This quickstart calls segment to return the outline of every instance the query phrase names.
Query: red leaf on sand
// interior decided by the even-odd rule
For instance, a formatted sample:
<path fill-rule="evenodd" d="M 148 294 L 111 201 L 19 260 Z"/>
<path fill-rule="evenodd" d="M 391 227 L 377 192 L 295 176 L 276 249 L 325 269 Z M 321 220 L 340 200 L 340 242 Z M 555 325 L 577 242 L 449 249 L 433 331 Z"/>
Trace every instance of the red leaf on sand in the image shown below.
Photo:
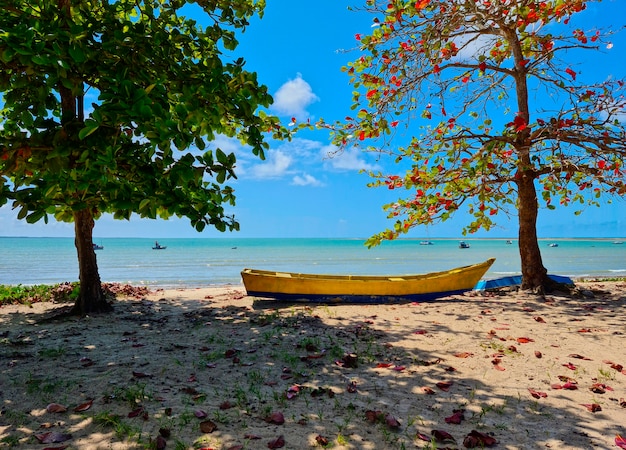
<path fill-rule="evenodd" d="M 437 383 L 436 384 L 436 388 L 437 387 L 441 390 L 447 392 L 449 389 L 453 384 L 452 382 L 439 382 Z"/>
<path fill-rule="evenodd" d="M 542 353 L 539 351 L 535 351 L 534 353 L 536 358 L 542 358 Z"/>
<path fill-rule="evenodd" d="M 577 390 L 578 388 L 577 384 L 574 382 L 565 382 L 567 383 L 563 384 L 562 389 L 571 390 Z"/>
<path fill-rule="evenodd" d="M 452 435 L 442 430 L 432 430 L 431 433 L 437 442 L 443 443 L 446 442 L 455 442 L 455 440 Z"/>
<path fill-rule="evenodd" d="M 284 447 L 285 443 L 284 437 L 281 435 L 275 439 L 268 442 L 267 447 L 270 449 L 275 449 Z"/>
<path fill-rule="evenodd" d="M 166 441 L 164 437 L 160 435 L 156 437 L 156 450 L 164 450 L 166 447 Z"/>
<path fill-rule="evenodd" d="M 275 424 L 280 425 L 284 424 L 285 421 L 284 416 L 281 412 L 272 412 L 265 420 L 266 422 Z"/>
<path fill-rule="evenodd" d="M 534 320 L 540 323 L 545 323 L 545 321 L 541 316 L 537 316 L 533 318 L 535 319 Z"/>
<path fill-rule="evenodd" d="M 495 369 L 501 371 L 505 371 L 506 369 L 502 366 L 500 365 L 501 361 L 501 359 L 499 358 L 495 358 L 491 361 L 494 366 Z"/>
<path fill-rule="evenodd" d="M 200 418 L 205 418 L 209 415 L 204 410 L 198 409 L 199 410 L 195 410 L 194 413 L 195 417 Z"/>
<path fill-rule="evenodd" d="M 418 432 L 416 435 L 416 438 L 421 440 L 423 441 L 430 442 L 431 440 L 431 438 L 427 435 L 423 433 Z"/>
<path fill-rule="evenodd" d="M 389 363 L 378 363 L 376 366 L 376 368 L 388 368 L 393 366 L 393 364 Z"/>
<path fill-rule="evenodd" d="M 389 428 L 396 429 L 400 427 L 400 423 L 397 418 L 390 414 L 385 415 L 385 422 Z"/>
<path fill-rule="evenodd" d="M 132 373 L 133 377 L 138 378 L 150 378 L 153 376 L 151 375 L 146 373 L 134 371 Z"/>
<path fill-rule="evenodd" d="M 478 447 L 480 448 L 489 447 L 497 444 L 497 440 L 491 436 L 484 433 L 479 432 L 473 429 L 464 439 L 463 444 L 467 448 L 474 448 Z"/>
<path fill-rule="evenodd" d="M 528 388 L 528 390 L 532 397 L 539 399 L 540 398 L 546 398 L 547 396 L 548 395 L 544 392 L 537 391 L 531 388 Z"/>
<path fill-rule="evenodd" d="M 596 403 L 592 403 L 594 404 L 580 404 L 583 406 L 589 411 L 594 413 L 597 412 L 602 411 L 602 409 L 600 405 Z"/>
<path fill-rule="evenodd" d="M 429 395 L 435 395 L 435 391 L 432 388 L 428 387 L 424 387 L 422 388 L 425 393 Z"/>
<path fill-rule="evenodd" d="M 73 410 L 75 412 L 82 412 L 87 410 L 90 409 L 93 403 L 93 399 L 75 407 Z"/>
<path fill-rule="evenodd" d="M 600 394 L 604 394 L 607 390 L 609 391 L 613 391 L 613 389 L 607 385 L 602 383 L 595 383 L 589 388 L 592 392 Z"/>
<path fill-rule="evenodd" d="M 417 330 L 413 332 L 413 334 L 424 335 L 428 332 L 425 330 L 419 329 L 421 330 Z"/>
<path fill-rule="evenodd" d="M 40 450 L 63 450 L 69 447 L 69 445 L 64 445 L 60 446 L 50 447 L 45 447 L 42 449 Z"/>
<path fill-rule="evenodd" d="M 615 438 L 615 443 L 619 448 L 624 449 L 626 450 L 626 439 L 624 439 L 621 435 L 617 435 Z"/>
<path fill-rule="evenodd" d="M 461 353 L 456 353 L 454 356 L 458 358 L 465 358 L 472 357 L 474 354 L 470 352 L 459 352 Z"/>
<path fill-rule="evenodd" d="M 400 372 L 398 371 L 403 371 L 407 368 L 404 366 L 394 366 L 392 370 Z"/>
<path fill-rule="evenodd" d="M 128 413 L 128 417 L 131 418 L 132 418 L 136 417 L 140 415 L 144 412 L 144 408 L 142 407 L 138 407 L 140 408 L 137 408 Z"/>
<path fill-rule="evenodd" d="M 466 419 L 465 418 L 464 415 L 464 411 L 465 410 L 462 409 L 458 410 L 453 410 L 453 414 L 450 416 L 445 418 L 445 422 L 451 424 L 460 424 L 462 420 Z"/>
<path fill-rule="evenodd" d="M 578 354 L 571 354 L 567 356 L 572 358 L 586 360 L 591 360 L 591 359 Z"/>
<path fill-rule="evenodd" d="M 54 432 L 48 432 L 40 434 L 36 434 L 35 437 L 39 442 L 43 444 L 60 443 L 64 442 L 68 440 L 72 439 L 72 435 L 70 434 Z"/>
<path fill-rule="evenodd" d="M 329 443 L 329 439 L 321 435 L 317 435 L 315 439 L 317 443 L 318 444 L 323 447 L 327 446 Z"/>
<path fill-rule="evenodd" d="M 367 422 L 371 423 L 375 423 L 379 420 L 378 419 L 382 414 L 382 412 L 378 410 L 367 410 L 365 413 L 365 417 Z"/>
<path fill-rule="evenodd" d="M 244 439 L 253 440 L 258 440 L 262 438 L 262 437 L 257 435 L 251 434 L 245 434 L 244 437 Z"/>
<path fill-rule="evenodd" d="M 526 337 L 518 337 L 516 340 L 519 344 L 526 343 L 534 342 L 534 340 L 530 338 Z"/>
<path fill-rule="evenodd" d="M 67 408 L 64 406 L 60 404 L 56 403 L 51 403 L 47 405 L 46 410 L 49 413 L 59 413 L 66 412 Z"/>
<path fill-rule="evenodd" d="M 356 382 L 354 381 L 352 381 L 348 383 L 347 388 L 347 392 L 352 393 L 356 393 L 357 391 Z"/>
<path fill-rule="evenodd" d="M 208 434 L 213 432 L 217 429 L 217 425 L 213 422 L 211 420 L 207 420 L 200 423 L 200 430 L 204 433 Z"/>
<path fill-rule="evenodd" d="M 566 363 L 568 364 L 561 364 L 565 367 L 571 370 L 576 370 L 577 368 L 574 364 L 570 363 Z"/>

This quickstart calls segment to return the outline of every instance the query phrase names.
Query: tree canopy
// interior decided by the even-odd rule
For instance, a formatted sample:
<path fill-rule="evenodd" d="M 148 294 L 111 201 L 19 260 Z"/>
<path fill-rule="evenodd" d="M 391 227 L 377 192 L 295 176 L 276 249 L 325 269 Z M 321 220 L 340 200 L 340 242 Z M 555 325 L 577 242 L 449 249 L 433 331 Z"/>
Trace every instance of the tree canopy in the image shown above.
<path fill-rule="evenodd" d="M 371 150 L 392 154 L 404 174 L 371 173 L 375 180 L 370 185 L 407 190 L 407 196 L 384 206 L 395 226 L 368 239 L 368 246 L 396 238 L 418 225 L 447 220 L 458 210 L 468 211 L 473 218 L 463 232 L 492 228 L 499 214 L 517 214 L 519 221 L 519 242 L 524 287 L 541 289 L 549 282 L 537 242 L 536 224 L 539 207 L 576 203 L 595 204 L 607 194 L 618 196 L 626 194 L 624 163 L 626 144 L 624 81 L 606 74 L 590 76 L 576 64 L 582 53 L 610 49 L 610 30 L 581 29 L 574 20 L 593 0 L 553 1 L 521 0 L 437 0 L 389 1 L 367 0 L 365 9 L 374 15 L 372 33 L 356 36 L 361 55 L 346 68 L 354 88 L 354 114 L 334 126 L 335 141 L 343 146 L 355 143 Z M 416 123 L 430 123 L 416 130 Z"/>
<path fill-rule="evenodd" d="M 236 33 L 245 29 L 252 14 L 263 14 L 264 0 L 169 1 L 95 0 L 7 0 L 0 11 L 0 91 L 2 98 L 0 148 L 0 206 L 8 203 L 18 210 L 18 217 L 32 223 L 52 215 L 62 221 L 75 221 L 81 289 L 80 311 L 99 310 L 103 304 L 91 240 L 94 221 L 105 212 L 126 220 L 134 213 L 147 218 L 187 217 L 199 232 L 209 225 L 222 231 L 239 229 L 235 218 L 226 214 L 223 205 L 234 203 L 233 189 L 223 184 L 234 175 L 235 156 L 209 145 L 217 134 L 238 138 L 262 159 L 268 130 L 279 138 L 286 137 L 277 119 L 261 112 L 273 102 L 266 87 L 258 84 L 256 74 L 245 70 L 243 58 L 231 57 L 237 45 Z M 206 27 L 187 17 L 191 7 L 206 20 Z"/>

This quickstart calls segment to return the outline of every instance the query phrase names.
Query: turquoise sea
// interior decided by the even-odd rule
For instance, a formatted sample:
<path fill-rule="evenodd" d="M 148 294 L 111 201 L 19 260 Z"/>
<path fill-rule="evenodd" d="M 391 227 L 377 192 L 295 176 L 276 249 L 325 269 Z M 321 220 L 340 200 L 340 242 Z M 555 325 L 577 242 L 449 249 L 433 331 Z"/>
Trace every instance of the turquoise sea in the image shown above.
<path fill-rule="evenodd" d="M 104 249 L 97 250 L 97 260 L 102 282 L 128 283 L 153 287 L 197 287 L 241 283 L 240 272 L 244 267 L 299 272 L 345 274 L 402 274 L 431 272 L 479 262 L 493 256 L 497 260 L 485 277 L 490 278 L 520 273 L 519 255 L 516 241 L 508 245 L 505 239 L 466 239 L 471 248 L 459 249 L 459 239 L 432 239 L 433 245 L 421 245 L 421 240 L 405 239 L 385 243 L 377 248 L 367 249 L 361 239 L 274 239 L 234 238 L 164 239 L 159 241 L 166 250 L 152 250 L 154 240 L 133 238 L 102 238 L 94 241 Z M 28 238 L 0 237 L 0 284 L 17 285 L 50 284 L 78 279 L 77 257 L 73 238 Z M 552 239 L 540 241 L 544 264 L 552 274 L 574 277 L 609 277 L 626 276 L 626 239 Z"/>

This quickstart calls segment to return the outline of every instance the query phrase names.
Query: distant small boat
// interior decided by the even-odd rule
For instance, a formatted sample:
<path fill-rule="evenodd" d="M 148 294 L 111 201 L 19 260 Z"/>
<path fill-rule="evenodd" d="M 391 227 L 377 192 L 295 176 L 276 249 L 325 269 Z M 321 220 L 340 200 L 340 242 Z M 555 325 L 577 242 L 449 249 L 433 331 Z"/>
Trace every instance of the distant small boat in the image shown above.
<path fill-rule="evenodd" d="M 158 243 L 158 241 L 155 241 L 155 245 L 151 248 L 154 250 L 163 250 L 167 248 L 166 246 L 163 246 Z"/>
<path fill-rule="evenodd" d="M 481 263 L 438 272 L 415 275 L 381 275 L 377 276 L 359 275 L 341 275 L 309 274 L 249 269 L 244 269 L 241 273 L 243 282 L 248 295 L 298 302 L 308 301 L 330 303 L 362 303 L 379 304 L 407 300 L 431 300 L 464 292 L 472 289 L 496 260 L 492 258 Z"/>
<path fill-rule="evenodd" d="M 100 250 L 104 248 L 102 245 L 99 245 L 94 243 L 92 244 L 93 246 L 93 250 Z"/>
<path fill-rule="evenodd" d="M 464 241 L 460 241 L 459 244 L 459 248 L 461 249 L 465 249 L 470 248 L 470 244 L 469 244 Z"/>
<path fill-rule="evenodd" d="M 618 245 L 624 244 L 623 243 L 623 241 L 614 241 L 613 244 Z"/>
<path fill-rule="evenodd" d="M 508 240 L 507 239 L 506 244 L 509 244 L 507 245 L 513 244 L 513 241 L 512 240 Z"/>
<path fill-rule="evenodd" d="M 560 245 L 557 243 L 551 243 L 550 242 L 549 247 L 557 247 Z"/>
<path fill-rule="evenodd" d="M 420 245 L 433 245 L 433 242 L 429 240 L 422 240 L 424 241 L 420 241 Z"/>

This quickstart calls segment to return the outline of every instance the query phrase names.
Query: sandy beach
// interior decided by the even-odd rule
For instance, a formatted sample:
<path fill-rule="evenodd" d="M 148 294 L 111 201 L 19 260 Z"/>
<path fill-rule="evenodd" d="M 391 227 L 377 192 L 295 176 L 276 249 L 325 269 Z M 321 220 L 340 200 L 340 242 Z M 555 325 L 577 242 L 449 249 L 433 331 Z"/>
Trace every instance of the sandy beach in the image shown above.
<path fill-rule="evenodd" d="M 626 282 L 580 282 L 574 294 L 555 293 L 542 297 L 515 291 L 451 296 L 434 302 L 360 306 L 282 304 L 246 296 L 243 286 L 163 291 L 116 299 L 113 314 L 79 318 L 53 319 L 63 304 L 42 303 L 0 306 L 0 448 L 39 449 L 265 449 L 269 448 L 398 449 L 490 448 L 505 449 L 619 449 L 619 435 L 626 437 Z"/>

